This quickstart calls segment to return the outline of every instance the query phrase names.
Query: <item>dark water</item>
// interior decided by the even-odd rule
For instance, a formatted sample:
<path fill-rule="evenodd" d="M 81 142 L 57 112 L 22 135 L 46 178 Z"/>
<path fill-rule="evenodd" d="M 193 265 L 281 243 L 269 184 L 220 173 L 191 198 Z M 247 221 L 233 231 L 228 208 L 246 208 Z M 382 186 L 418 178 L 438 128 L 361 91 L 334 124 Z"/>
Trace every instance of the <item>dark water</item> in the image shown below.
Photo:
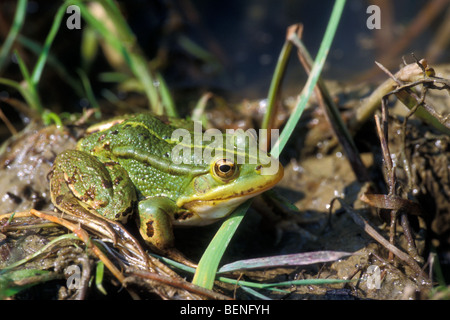
<path fill-rule="evenodd" d="M 268 0 L 242 1 L 213 1 L 200 0 L 190 2 L 195 9 L 197 16 L 195 24 L 189 23 L 182 31 L 203 47 L 216 55 L 223 66 L 222 72 L 210 73 L 207 78 L 213 82 L 212 86 L 231 91 L 239 98 L 259 98 L 266 95 L 275 65 L 285 38 L 286 29 L 289 25 L 300 22 L 304 24 L 303 40 L 313 57 L 319 48 L 334 2 L 330 0 L 322 1 L 272 1 Z M 349 78 L 373 67 L 377 58 L 374 41 L 375 31 L 367 28 L 366 23 L 369 15 L 366 11 L 371 2 L 358 0 L 348 0 L 324 70 L 325 77 L 341 80 Z M 392 12 L 395 30 L 389 30 L 397 41 L 402 37 L 402 31 L 420 11 L 427 1 L 413 1 L 401 0 L 392 2 Z M 285 84 L 295 93 L 301 89 L 305 76 L 295 54 L 292 54 Z M 440 25 L 438 21 L 428 29 L 397 57 L 398 61 L 397 65 L 401 64 L 401 56 L 415 52 L 419 58 L 431 40 L 433 32 Z M 387 21 L 389 12 L 381 11 L 381 29 L 389 27 Z M 205 74 L 209 73 L 206 67 Z M 442 19 L 443 14 L 438 18 Z"/>

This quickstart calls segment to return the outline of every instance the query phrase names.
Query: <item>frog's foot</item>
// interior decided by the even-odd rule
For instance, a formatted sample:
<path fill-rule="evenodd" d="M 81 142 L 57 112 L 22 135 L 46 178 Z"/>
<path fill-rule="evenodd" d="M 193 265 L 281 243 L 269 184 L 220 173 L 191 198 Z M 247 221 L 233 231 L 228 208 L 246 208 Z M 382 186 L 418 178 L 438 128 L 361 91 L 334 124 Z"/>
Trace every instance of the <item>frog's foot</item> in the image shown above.
<path fill-rule="evenodd" d="M 134 210 L 136 199 L 136 193 L 133 185 L 126 171 L 117 163 L 112 161 L 104 163 L 94 156 L 79 150 L 67 150 L 57 156 L 49 176 L 51 200 L 55 206 L 65 214 L 76 217 L 74 220 L 101 234 L 109 234 L 114 244 L 118 243 L 118 236 L 111 224 L 111 220 L 125 222 Z"/>
<path fill-rule="evenodd" d="M 179 209 L 172 200 L 162 197 L 153 197 L 140 202 L 138 206 L 139 215 L 136 215 L 136 220 L 141 236 L 147 244 L 150 247 L 156 252 L 168 257 L 176 261 L 195 268 L 198 266 L 188 259 L 180 252 L 175 247 L 175 241 L 173 233 L 171 218 L 170 212 L 175 212 Z"/>
<path fill-rule="evenodd" d="M 62 211 L 62 215 L 64 215 L 64 212 L 70 212 L 70 214 L 66 214 L 66 217 L 71 218 L 82 225 L 84 225 L 91 229 L 100 233 L 101 234 L 108 233 L 114 244 L 116 246 L 118 238 L 117 234 L 113 227 L 107 219 L 103 218 L 83 207 L 77 199 L 70 194 L 66 194 L 57 198 L 54 203 L 57 208 Z"/>

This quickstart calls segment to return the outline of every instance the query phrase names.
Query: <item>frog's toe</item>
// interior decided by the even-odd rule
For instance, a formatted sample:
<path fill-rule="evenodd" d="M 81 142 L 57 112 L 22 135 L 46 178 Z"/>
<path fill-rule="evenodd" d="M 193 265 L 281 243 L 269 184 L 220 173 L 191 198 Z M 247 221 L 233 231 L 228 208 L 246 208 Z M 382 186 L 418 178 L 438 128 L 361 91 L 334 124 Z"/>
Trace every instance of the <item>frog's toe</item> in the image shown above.
<path fill-rule="evenodd" d="M 58 196 L 53 202 L 55 206 L 64 213 L 71 213 L 64 216 L 64 217 L 86 226 L 91 229 L 101 233 L 108 233 L 114 244 L 118 243 L 117 242 L 118 238 L 117 234 L 114 229 L 110 224 L 108 220 L 92 212 L 86 208 L 70 193 L 66 193 Z"/>

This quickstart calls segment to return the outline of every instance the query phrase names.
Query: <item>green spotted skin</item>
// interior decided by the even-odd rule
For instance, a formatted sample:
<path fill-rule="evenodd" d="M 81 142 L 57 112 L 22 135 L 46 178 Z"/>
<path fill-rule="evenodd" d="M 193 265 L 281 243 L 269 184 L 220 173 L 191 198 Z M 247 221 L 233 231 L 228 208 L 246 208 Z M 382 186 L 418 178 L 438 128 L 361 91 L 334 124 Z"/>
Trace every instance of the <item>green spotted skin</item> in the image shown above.
<path fill-rule="evenodd" d="M 209 172 L 209 164 L 195 165 L 182 165 L 174 166 L 171 161 L 171 154 L 176 142 L 171 140 L 172 132 L 180 127 L 173 125 L 170 119 L 165 117 L 158 117 L 148 114 L 140 114 L 115 125 L 106 130 L 92 133 L 86 138 L 79 142 L 78 149 L 95 156 L 101 161 L 106 162 L 111 160 L 117 162 L 126 169 L 131 180 L 138 191 L 139 199 L 154 196 L 162 196 L 174 199 L 178 198 L 195 175 L 203 174 Z"/>
<path fill-rule="evenodd" d="M 82 215 L 91 212 L 108 219 L 124 222 L 134 213 L 142 236 L 147 243 L 158 251 L 165 251 L 174 244 L 172 225 L 203 225 L 211 223 L 227 215 L 242 202 L 274 186 L 283 177 L 283 168 L 279 164 L 279 170 L 272 175 L 262 175 L 260 169 L 264 166 L 245 144 L 243 148 L 237 148 L 235 144 L 227 144 L 230 136 L 226 134 L 217 135 L 217 140 L 198 141 L 194 132 L 195 126 L 193 122 L 165 117 L 156 117 L 149 112 L 115 119 L 98 124 L 88 129 L 85 137 L 79 141 L 76 150 L 69 150 L 56 157 L 50 177 L 50 187 L 52 200 L 56 207 L 66 213 Z M 200 161 L 194 156 L 199 149 L 201 154 L 219 140 L 223 148 L 218 148 L 222 157 L 212 157 L 207 161 Z M 182 146 L 189 154 L 183 163 L 179 162 L 181 156 L 173 150 Z M 177 129 L 183 129 L 184 139 L 173 135 Z M 242 157 L 252 163 L 237 163 L 237 157 Z M 232 155 L 227 159 L 222 159 L 223 154 Z"/>

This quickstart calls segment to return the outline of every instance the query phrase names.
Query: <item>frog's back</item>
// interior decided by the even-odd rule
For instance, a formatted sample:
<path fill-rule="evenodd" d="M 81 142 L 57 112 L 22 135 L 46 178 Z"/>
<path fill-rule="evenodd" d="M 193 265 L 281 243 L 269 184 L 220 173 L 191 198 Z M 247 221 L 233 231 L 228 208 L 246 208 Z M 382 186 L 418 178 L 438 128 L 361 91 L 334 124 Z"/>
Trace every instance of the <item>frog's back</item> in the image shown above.
<path fill-rule="evenodd" d="M 104 130 L 101 130 L 91 133 L 79 142 L 78 149 L 88 152 L 99 157 L 109 158 L 114 161 L 114 157 L 115 150 L 126 148 L 147 153 L 156 157 L 162 157 L 174 147 L 170 142 L 171 135 L 174 129 L 171 125 L 167 125 L 162 121 L 156 117 L 149 114 L 138 114 L 117 123 Z"/>
<path fill-rule="evenodd" d="M 96 156 L 103 162 L 112 161 L 118 162 L 125 168 L 136 187 L 141 197 L 152 196 L 167 196 L 175 199 L 192 177 L 189 171 L 179 172 L 172 164 L 171 153 L 177 142 L 171 139 L 173 131 L 179 128 L 177 122 L 170 118 L 164 117 L 158 117 L 145 113 L 132 116 L 105 129 L 93 132 L 80 141 L 78 147 L 81 150 Z M 188 129 L 189 122 L 185 121 L 180 124 Z"/>

